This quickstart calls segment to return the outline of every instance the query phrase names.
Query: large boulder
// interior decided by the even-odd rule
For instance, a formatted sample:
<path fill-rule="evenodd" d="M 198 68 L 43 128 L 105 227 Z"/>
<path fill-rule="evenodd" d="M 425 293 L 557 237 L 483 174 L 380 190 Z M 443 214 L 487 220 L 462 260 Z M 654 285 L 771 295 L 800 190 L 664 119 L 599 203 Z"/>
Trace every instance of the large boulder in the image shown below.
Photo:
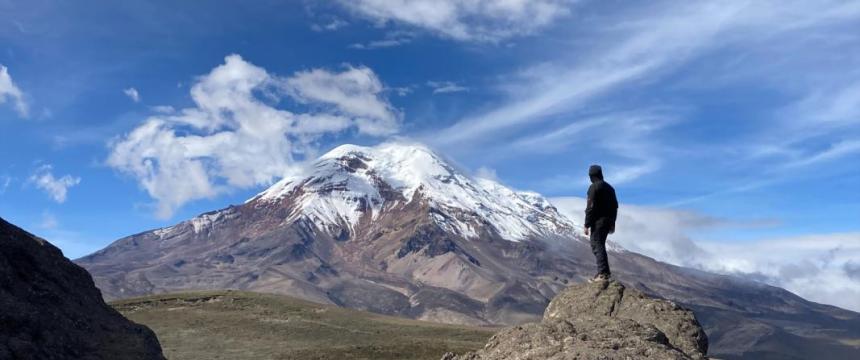
<path fill-rule="evenodd" d="M 446 354 L 442 360 L 499 360 L 636 359 L 705 359 L 708 345 L 707 338 L 693 313 L 669 301 L 651 298 L 614 280 L 572 286 L 557 295 L 546 309 L 541 323 L 530 324 L 508 328 L 493 336 L 482 350 L 462 355 Z"/>
<path fill-rule="evenodd" d="M 133 359 L 137 360 L 164 359 L 160 345 L 154 333 L 147 327 L 131 322 L 104 302 L 90 275 L 82 268 L 76 265 L 62 255 L 61 251 L 46 241 L 32 235 L 0 218 L 0 359 L 56 359 L 111 360 Z"/>

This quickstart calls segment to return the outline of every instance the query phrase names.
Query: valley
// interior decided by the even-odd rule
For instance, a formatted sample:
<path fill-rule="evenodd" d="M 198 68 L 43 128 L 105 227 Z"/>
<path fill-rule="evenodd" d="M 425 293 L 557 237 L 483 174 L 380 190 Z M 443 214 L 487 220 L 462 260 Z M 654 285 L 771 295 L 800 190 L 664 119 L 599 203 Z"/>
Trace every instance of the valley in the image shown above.
<path fill-rule="evenodd" d="M 286 296 L 238 291 L 203 291 L 157 295 L 117 301 L 110 304 L 131 320 L 148 326 L 156 332 L 166 357 L 175 360 L 212 359 L 331 359 L 417 359 L 438 360 L 445 352 L 463 352 L 479 349 L 498 328 L 459 326 L 404 319 L 314 303 Z"/>

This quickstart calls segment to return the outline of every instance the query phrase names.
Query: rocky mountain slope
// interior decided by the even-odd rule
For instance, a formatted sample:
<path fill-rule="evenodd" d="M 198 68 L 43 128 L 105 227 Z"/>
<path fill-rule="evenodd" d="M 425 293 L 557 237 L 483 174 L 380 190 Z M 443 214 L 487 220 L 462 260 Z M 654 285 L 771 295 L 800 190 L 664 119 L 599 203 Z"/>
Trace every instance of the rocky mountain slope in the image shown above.
<path fill-rule="evenodd" d="M 441 360 L 499 360 L 522 359 L 536 360 L 565 359 L 600 360 L 619 359 L 704 359 L 708 349 L 707 337 L 693 313 L 669 301 L 651 298 L 633 289 L 628 289 L 617 280 L 590 284 L 576 285 L 566 289 L 550 302 L 541 322 L 512 327 L 494 335 L 483 349 L 458 356 L 453 353 L 446 354 Z"/>
<path fill-rule="evenodd" d="M 539 320 L 550 299 L 572 282 L 580 282 L 594 274 L 593 255 L 575 223 L 559 214 L 553 206 L 538 194 L 514 191 L 492 181 L 469 176 L 421 145 L 386 144 L 375 147 L 341 146 L 324 155 L 307 170 L 284 179 L 243 204 L 204 214 L 176 225 L 126 237 L 77 262 L 89 270 L 107 299 L 186 290 L 235 289 L 286 294 L 317 302 L 425 320 L 466 324 L 515 324 Z M 795 354 L 813 354 L 824 350 L 839 358 L 853 358 L 858 350 L 850 344 L 860 338 L 860 314 L 809 302 L 786 291 L 758 283 L 671 266 L 612 245 L 609 257 L 615 274 L 620 280 L 649 295 L 670 299 L 697 311 L 712 341 L 712 353 L 730 358 L 760 353 L 783 355 L 778 345 L 793 346 Z"/>
<path fill-rule="evenodd" d="M 147 327 L 133 323 L 105 304 L 90 275 L 83 269 L 64 257 L 60 251 L 46 241 L 35 237 L 0 218 L 0 359 L 140 359 L 163 359 L 161 348 L 154 334 Z"/>

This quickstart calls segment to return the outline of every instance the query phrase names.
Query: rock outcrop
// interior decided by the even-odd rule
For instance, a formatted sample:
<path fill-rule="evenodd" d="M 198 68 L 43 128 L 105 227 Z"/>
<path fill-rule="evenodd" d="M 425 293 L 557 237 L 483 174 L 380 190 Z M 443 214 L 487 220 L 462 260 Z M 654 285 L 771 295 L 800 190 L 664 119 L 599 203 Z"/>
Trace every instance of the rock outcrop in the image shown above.
<path fill-rule="evenodd" d="M 568 288 L 555 297 L 546 309 L 542 322 L 508 328 L 493 336 L 482 350 L 462 355 L 446 354 L 442 360 L 492 360 L 641 359 L 706 359 L 708 344 L 707 338 L 693 313 L 669 301 L 651 298 L 638 291 L 627 288 L 619 282 L 613 281 L 576 285 Z"/>
<path fill-rule="evenodd" d="M 90 275 L 82 268 L 76 265 L 62 255 L 61 251 L 46 241 L 32 235 L 0 218 L 0 359 L 79 359 L 94 360 L 133 359 L 137 360 L 164 359 L 160 345 L 154 333 L 147 327 L 131 322 L 104 302 Z"/>

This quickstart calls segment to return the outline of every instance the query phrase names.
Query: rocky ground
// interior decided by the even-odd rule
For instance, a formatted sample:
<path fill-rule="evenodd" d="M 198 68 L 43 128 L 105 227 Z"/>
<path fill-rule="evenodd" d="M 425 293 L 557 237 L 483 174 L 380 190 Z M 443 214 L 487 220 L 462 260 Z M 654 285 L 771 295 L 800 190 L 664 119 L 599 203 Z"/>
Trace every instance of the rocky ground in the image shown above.
<path fill-rule="evenodd" d="M 508 328 L 493 336 L 482 350 L 459 355 L 449 353 L 443 356 L 442 360 L 553 360 L 576 359 L 584 360 L 637 359 L 705 359 L 708 348 L 708 340 L 702 328 L 691 311 L 684 309 L 669 301 L 651 298 L 616 281 L 571 286 L 562 292 L 550 303 L 541 322 Z"/>

